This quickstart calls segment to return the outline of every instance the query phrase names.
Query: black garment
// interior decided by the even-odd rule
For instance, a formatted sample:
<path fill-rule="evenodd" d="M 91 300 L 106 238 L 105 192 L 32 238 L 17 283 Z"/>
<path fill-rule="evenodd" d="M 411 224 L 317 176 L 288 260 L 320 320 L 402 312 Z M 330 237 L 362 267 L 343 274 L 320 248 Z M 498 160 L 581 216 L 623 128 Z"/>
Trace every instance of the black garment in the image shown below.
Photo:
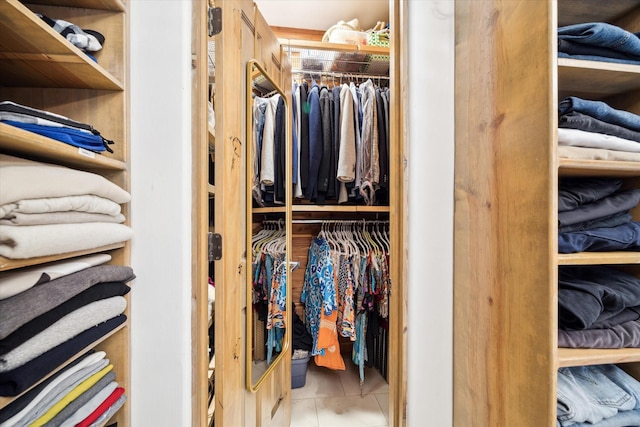
<path fill-rule="evenodd" d="M 294 350 L 302 350 L 311 351 L 313 347 L 313 339 L 307 329 L 305 325 L 297 314 L 295 310 L 295 306 L 293 306 L 291 311 L 293 314 L 293 326 L 292 345 Z"/>
<path fill-rule="evenodd" d="M 332 98 L 327 87 L 321 87 L 319 96 L 322 121 L 322 155 L 318 172 L 317 191 L 318 195 L 317 200 L 317 204 L 324 204 L 329 186 L 329 179 L 331 168 L 334 163 L 333 140 L 333 123 Z"/>
<path fill-rule="evenodd" d="M 631 209 L 637 206 L 640 201 L 640 189 L 633 189 L 619 192 L 601 199 L 594 202 L 583 205 L 573 210 L 558 213 L 558 226 L 565 226 L 606 217 Z"/>
<path fill-rule="evenodd" d="M 611 317 L 620 313 L 626 308 L 640 306 L 640 279 L 634 276 L 612 268 L 596 266 L 561 266 L 558 271 L 558 324 L 561 329 L 586 329 L 603 316 Z"/>
<path fill-rule="evenodd" d="M 621 188 L 622 184 L 622 180 L 618 179 L 600 178 L 563 178 L 559 180 L 558 193 L 558 212 L 562 212 L 572 210 L 582 205 L 590 203 L 613 194 Z"/>
<path fill-rule="evenodd" d="M 365 366 L 370 367 L 374 367 L 376 352 L 374 348 L 375 343 L 378 338 L 380 333 L 379 328 L 379 316 L 376 310 L 372 310 L 367 313 L 367 324 L 366 339 L 365 337 L 368 358 L 365 362 Z"/>
<path fill-rule="evenodd" d="M 21 393 L 47 375 L 75 354 L 87 346 L 101 338 L 125 322 L 127 318 L 123 313 L 98 325 L 82 332 L 71 339 L 59 345 L 21 366 L 9 371 L 0 373 L 0 396 L 15 396 Z"/>
<path fill-rule="evenodd" d="M 96 301 L 116 296 L 122 296 L 129 292 L 130 287 L 122 282 L 109 282 L 97 284 L 80 293 L 49 311 L 29 321 L 0 341 L 0 355 L 6 354 L 25 342 L 37 334 L 43 331 L 66 315 L 86 305 Z"/>
<path fill-rule="evenodd" d="M 378 134 L 379 162 L 379 168 L 380 174 L 379 183 L 380 187 L 388 189 L 389 181 L 389 155 L 388 151 L 385 111 L 381 94 L 381 89 L 377 87 L 375 91 L 376 99 L 376 107 Z"/>
<path fill-rule="evenodd" d="M 308 85 L 305 81 L 300 87 L 300 111 L 301 113 L 299 118 L 300 122 L 300 133 L 298 141 L 300 148 L 300 157 L 299 166 L 301 183 L 300 183 L 302 191 L 305 195 L 307 186 L 309 169 L 309 105 L 307 99 Z"/>
<path fill-rule="evenodd" d="M 560 128 L 565 128 L 576 129 L 584 131 L 609 135 L 633 141 L 640 142 L 640 132 L 621 126 L 605 122 L 585 114 L 573 111 L 560 116 L 558 124 Z"/>
<path fill-rule="evenodd" d="M 640 317 L 640 306 L 634 307 L 626 308 L 621 312 L 617 314 L 613 315 L 606 313 L 601 314 L 597 320 L 591 325 L 589 329 L 607 329 L 628 322 L 633 321 L 637 321 Z"/>
<path fill-rule="evenodd" d="M 94 353 L 94 350 L 89 350 L 88 352 L 71 362 L 64 368 L 30 390 L 19 398 L 11 402 L 11 403 L 0 410 L 0 423 L 3 423 L 17 414 L 30 404 L 33 399 L 40 394 L 41 391 L 50 384 L 53 380 L 88 356 Z"/>
<path fill-rule="evenodd" d="M 285 173 L 286 169 L 285 162 L 285 156 L 286 152 L 285 148 L 286 142 L 286 121 L 284 103 L 283 97 L 279 97 L 278 103 L 276 109 L 274 143 L 274 161 L 275 165 L 274 174 L 275 179 L 274 184 L 274 202 L 284 204 L 285 200 Z"/>

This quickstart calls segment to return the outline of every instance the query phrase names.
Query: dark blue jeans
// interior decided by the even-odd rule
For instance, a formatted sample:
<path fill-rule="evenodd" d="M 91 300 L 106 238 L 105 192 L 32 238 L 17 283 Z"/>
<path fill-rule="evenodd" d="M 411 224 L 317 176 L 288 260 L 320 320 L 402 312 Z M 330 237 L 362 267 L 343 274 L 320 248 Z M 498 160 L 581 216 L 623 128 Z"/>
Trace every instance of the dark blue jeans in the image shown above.
<path fill-rule="evenodd" d="M 566 114 L 559 117 L 559 122 L 558 124 L 560 128 L 568 128 L 603 134 L 610 135 L 633 141 L 640 142 L 640 133 L 624 127 L 608 123 L 575 111 Z"/>
<path fill-rule="evenodd" d="M 627 211 L 637 206 L 640 201 L 640 189 L 632 189 L 618 192 L 591 203 L 586 204 L 572 210 L 558 213 L 558 221 L 560 227 L 604 218 L 618 213 Z"/>
<path fill-rule="evenodd" d="M 620 313 L 626 308 L 640 306 L 640 279 L 634 276 L 613 268 L 597 266 L 561 266 L 558 270 L 558 326 L 563 329 L 587 329 L 597 320 L 605 314 L 610 317 Z"/>
<path fill-rule="evenodd" d="M 623 180 L 610 178 L 561 178 L 558 187 L 558 212 L 570 211 L 584 205 L 613 194 L 621 188 Z"/>
<path fill-rule="evenodd" d="M 559 253 L 571 253 L 589 251 L 607 251 L 636 250 L 640 250 L 640 223 L 636 222 L 630 222 L 615 227 L 594 229 L 581 231 L 563 233 L 559 233 L 558 238 L 558 249 Z"/>
<path fill-rule="evenodd" d="M 559 103 L 559 114 L 562 115 L 573 111 L 577 111 L 603 121 L 625 127 L 636 131 L 640 131 L 640 116 L 627 111 L 614 109 L 607 104 L 601 101 L 585 100 L 581 98 L 572 96 L 564 99 Z"/>

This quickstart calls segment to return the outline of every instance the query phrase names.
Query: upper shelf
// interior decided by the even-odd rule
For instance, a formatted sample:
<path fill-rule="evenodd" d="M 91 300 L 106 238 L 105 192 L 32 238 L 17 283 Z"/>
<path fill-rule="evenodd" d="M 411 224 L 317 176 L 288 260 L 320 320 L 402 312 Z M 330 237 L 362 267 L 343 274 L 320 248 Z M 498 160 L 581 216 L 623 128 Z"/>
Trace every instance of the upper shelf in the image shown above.
<path fill-rule="evenodd" d="M 125 170 L 127 165 L 124 162 L 99 154 L 79 149 L 70 145 L 30 132 L 0 122 L 0 150 L 8 154 L 13 153 L 18 153 L 22 156 L 27 155 L 34 159 L 44 161 L 51 161 L 73 167 L 78 167 L 86 169 Z"/>
<path fill-rule="evenodd" d="M 591 99 L 596 99 L 640 89 L 640 65 L 634 65 L 595 61 L 581 60 L 566 58 L 558 58 L 558 88 L 560 92 L 566 92 L 573 95 L 580 94 Z"/>
<path fill-rule="evenodd" d="M 359 74 L 365 73 L 374 76 L 387 76 L 389 72 L 390 49 L 385 47 L 330 43 L 302 40 L 279 39 L 282 46 L 289 55 L 292 67 L 292 73 L 305 72 Z"/>
<path fill-rule="evenodd" d="M 50 5 L 92 9 L 101 10 L 119 11 L 123 12 L 126 10 L 125 3 L 121 0 L 29 0 L 25 3 L 33 4 Z"/>
<path fill-rule="evenodd" d="M 590 365 L 637 362 L 640 361 L 640 349 L 636 348 L 608 349 L 588 349 L 558 348 L 558 367 L 566 367 Z"/>
<path fill-rule="evenodd" d="M 23 87 L 47 87 L 124 90 L 123 84 L 58 33 L 17 0 L 2 0 L 0 4 L 0 86 Z M 123 3 L 112 0 L 95 1 L 83 0 L 72 1 L 68 0 L 63 3 L 86 4 L 102 4 L 115 6 Z"/>

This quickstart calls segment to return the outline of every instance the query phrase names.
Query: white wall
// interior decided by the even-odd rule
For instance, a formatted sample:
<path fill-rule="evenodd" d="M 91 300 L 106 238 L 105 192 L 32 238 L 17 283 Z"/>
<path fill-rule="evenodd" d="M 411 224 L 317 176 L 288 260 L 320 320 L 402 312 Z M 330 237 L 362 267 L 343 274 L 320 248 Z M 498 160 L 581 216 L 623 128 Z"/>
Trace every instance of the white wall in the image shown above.
<path fill-rule="evenodd" d="M 131 139 L 132 190 L 131 216 L 135 234 L 132 244 L 132 265 L 137 278 L 132 286 L 131 298 L 132 314 L 132 336 L 131 397 L 133 426 L 182 427 L 191 425 L 191 206 L 191 1 L 146 1 L 130 1 Z"/>
<path fill-rule="evenodd" d="M 452 425 L 452 356 L 453 232 L 454 93 L 454 2 L 449 0 L 434 1 L 410 0 L 408 4 L 409 10 L 409 149 L 409 260 L 408 345 L 408 394 L 407 423 L 409 427 L 443 427 Z"/>

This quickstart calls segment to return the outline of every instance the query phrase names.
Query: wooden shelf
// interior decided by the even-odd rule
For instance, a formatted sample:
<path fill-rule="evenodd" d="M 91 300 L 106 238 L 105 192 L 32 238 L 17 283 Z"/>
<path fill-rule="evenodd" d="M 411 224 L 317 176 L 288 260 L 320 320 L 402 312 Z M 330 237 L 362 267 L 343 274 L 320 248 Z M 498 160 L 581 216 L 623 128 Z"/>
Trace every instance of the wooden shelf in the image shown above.
<path fill-rule="evenodd" d="M 640 162 L 615 161 L 595 160 L 582 160 L 566 159 L 564 158 L 559 160 L 559 176 L 598 176 L 621 177 L 627 177 L 640 176 Z M 638 78 L 640 82 L 640 76 Z"/>
<path fill-rule="evenodd" d="M 126 10 L 125 3 L 120 0 L 28 0 L 28 4 L 33 4 L 50 5 L 92 9 L 102 10 L 119 11 L 123 12 Z"/>
<path fill-rule="evenodd" d="M 558 87 L 560 92 L 569 92 L 593 99 L 597 99 L 612 95 L 640 89 L 640 65 L 623 64 L 599 61 L 594 61 L 565 58 L 558 58 Z"/>
<path fill-rule="evenodd" d="M 63 37 L 17 0 L 6 0 L 0 3 L 0 86 L 19 87 L 54 87 L 117 90 L 124 91 L 124 85 Z M 114 1 L 97 3 L 115 4 Z"/>
<path fill-rule="evenodd" d="M 211 184 L 208 184 L 208 190 L 209 196 L 210 198 L 215 196 L 215 186 Z"/>
<path fill-rule="evenodd" d="M 605 265 L 622 264 L 640 264 L 640 252 L 623 252 L 618 251 L 614 252 L 586 252 L 567 254 L 558 254 L 558 265 L 590 265 L 601 264 Z"/>
<path fill-rule="evenodd" d="M 27 267 L 50 262 L 67 259 L 84 255 L 99 253 L 116 249 L 123 248 L 126 244 L 122 242 L 101 247 L 55 255 L 23 259 L 8 259 L 0 256 L 0 271 L 6 271 L 13 270 L 18 268 Z"/>
<path fill-rule="evenodd" d="M 280 44 L 287 48 L 302 48 L 312 50 L 344 52 L 359 52 L 367 54 L 384 55 L 390 55 L 390 48 L 386 47 L 363 45 L 357 45 L 338 43 L 330 43 L 319 41 L 292 39 L 281 38 L 279 40 Z"/>
<path fill-rule="evenodd" d="M 286 207 L 282 206 L 277 206 L 279 207 L 262 207 L 252 208 L 252 213 L 255 214 L 278 213 L 285 213 L 286 211 Z"/>
<path fill-rule="evenodd" d="M 619 363 L 640 362 L 640 348 L 608 349 L 588 349 L 558 348 L 558 367 L 565 367 L 602 364 Z"/>
<path fill-rule="evenodd" d="M 55 140 L 2 123 L 0 123 L 0 151 L 7 154 L 14 154 L 17 156 L 23 156 L 27 155 L 34 159 L 45 161 L 49 161 L 73 167 L 114 170 L 126 170 L 127 166 L 124 162 L 108 157 L 108 154 L 99 154 L 80 149 L 56 140 Z"/>
<path fill-rule="evenodd" d="M 353 212 L 360 213 L 364 212 L 375 213 L 386 213 L 390 212 L 389 206 L 373 206 L 351 205 L 293 205 L 292 210 L 294 212 Z"/>
<path fill-rule="evenodd" d="M 208 140 L 210 148 L 214 148 L 215 146 L 215 134 L 213 129 L 209 126 L 208 127 Z M 210 152 L 211 155 L 214 155 L 212 154 L 214 153 Z"/>
<path fill-rule="evenodd" d="M 612 22 L 627 14 L 638 6 L 637 0 L 618 0 L 610 2 L 604 2 L 600 0 L 588 0 L 572 1 L 562 0 L 557 2 L 558 16 L 558 26 L 563 26 L 588 22 Z"/>
<path fill-rule="evenodd" d="M 54 370 L 17 396 L 7 397 L 0 397 L 0 409 L 3 408 L 26 393 L 34 387 L 41 383 L 68 365 L 68 364 L 87 352 L 89 349 L 93 348 L 127 326 L 129 321 L 128 319 L 125 322 L 99 339 L 88 345 Z"/>

